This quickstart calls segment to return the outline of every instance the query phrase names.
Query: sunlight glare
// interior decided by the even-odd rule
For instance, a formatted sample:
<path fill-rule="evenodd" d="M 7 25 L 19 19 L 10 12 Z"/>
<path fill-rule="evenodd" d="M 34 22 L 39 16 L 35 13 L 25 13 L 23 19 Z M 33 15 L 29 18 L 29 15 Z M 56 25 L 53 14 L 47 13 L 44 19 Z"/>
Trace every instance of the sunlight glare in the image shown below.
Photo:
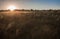
<path fill-rule="evenodd" d="M 12 5 L 7 8 L 12 11 L 16 9 L 16 7 Z"/>

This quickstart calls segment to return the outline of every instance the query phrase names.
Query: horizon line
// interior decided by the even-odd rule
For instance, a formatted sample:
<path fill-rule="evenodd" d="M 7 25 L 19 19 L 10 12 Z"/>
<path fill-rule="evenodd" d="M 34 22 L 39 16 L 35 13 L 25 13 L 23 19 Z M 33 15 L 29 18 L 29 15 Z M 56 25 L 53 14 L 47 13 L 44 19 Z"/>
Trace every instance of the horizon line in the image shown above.
<path fill-rule="evenodd" d="M 60 10 L 60 9 L 14 9 L 17 10 Z M 9 9 L 0 9 L 1 10 L 11 10 Z"/>

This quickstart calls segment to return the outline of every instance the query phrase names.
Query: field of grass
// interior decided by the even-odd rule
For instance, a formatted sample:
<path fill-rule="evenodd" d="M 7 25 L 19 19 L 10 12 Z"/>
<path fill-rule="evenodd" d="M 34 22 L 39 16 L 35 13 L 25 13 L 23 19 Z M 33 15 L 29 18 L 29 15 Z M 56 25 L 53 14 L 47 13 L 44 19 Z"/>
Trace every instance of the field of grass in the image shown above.
<path fill-rule="evenodd" d="M 27 10 L 25 11 L 0 11 L 0 39 L 60 39 L 59 36 L 60 38 L 60 10 Z"/>

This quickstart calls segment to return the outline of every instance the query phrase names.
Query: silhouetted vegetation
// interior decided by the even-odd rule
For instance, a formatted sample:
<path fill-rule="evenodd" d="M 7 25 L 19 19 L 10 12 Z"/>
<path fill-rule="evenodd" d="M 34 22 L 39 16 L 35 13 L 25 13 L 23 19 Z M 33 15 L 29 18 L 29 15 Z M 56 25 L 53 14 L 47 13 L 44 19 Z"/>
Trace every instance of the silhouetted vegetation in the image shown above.
<path fill-rule="evenodd" d="M 60 38 L 60 10 L 32 10 L 34 9 L 28 10 L 23 10 L 25 9 L 21 10 L 17 10 L 17 12 L 13 11 L 12 12 L 8 10 L 9 11 L 4 12 L 6 11 L 0 10 L 0 39 L 60 39 L 59 36 Z M 22 11 L 22 12 L 21 13 L 21 11 Z M 25 13 L 24 14 L 24 12 L 25 12 Z M 27 12 L 27 13 L 26 14 L 26 12 Z"/>

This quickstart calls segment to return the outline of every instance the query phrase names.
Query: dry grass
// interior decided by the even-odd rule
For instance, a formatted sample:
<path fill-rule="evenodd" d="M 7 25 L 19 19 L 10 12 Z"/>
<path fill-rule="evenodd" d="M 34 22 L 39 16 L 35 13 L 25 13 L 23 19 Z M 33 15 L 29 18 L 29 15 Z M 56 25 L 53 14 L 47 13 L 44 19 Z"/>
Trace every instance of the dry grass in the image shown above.
<path fill-rule="evenodd" d="M 11 11 L 7 12 L 0 12 L 0 39 L 59 39 L 60 25 L 60 10 L 39 10 L 41 11 L 37 10 L 33 11 L 35 10 L 31 11 L 26 11 L 28 12 L 23 11 L 15 12 L 16 11 L 10 12 Z"/>

